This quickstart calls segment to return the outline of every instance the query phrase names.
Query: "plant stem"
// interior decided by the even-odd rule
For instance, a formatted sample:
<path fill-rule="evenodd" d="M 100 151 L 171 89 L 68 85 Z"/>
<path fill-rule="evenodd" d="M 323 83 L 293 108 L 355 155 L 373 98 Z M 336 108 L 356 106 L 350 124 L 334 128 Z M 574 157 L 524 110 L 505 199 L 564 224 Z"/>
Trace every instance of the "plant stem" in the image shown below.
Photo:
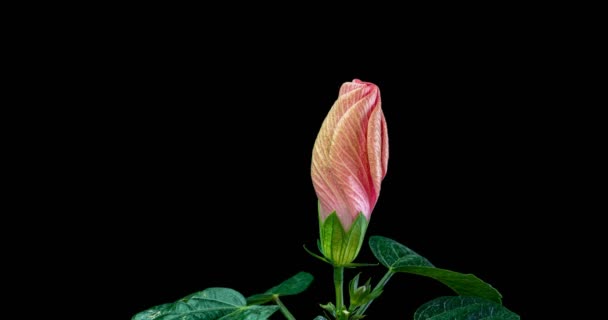
<path fill-rule="evenodd" d="M 383 289 L 386 284 L 390 279 L 394 273 L 393 271 L 389 269 L 385 275 L 383 277 L 378 283 L 373 290 L 379 290 Z M 374 300 L 371 300 L 359 308 L 355 314 L 356 315 L 363 315 L 364 313 Z"/>
<path fill-rule="evenodd" d="M 336 307 L 337 319 L 343 319 L 344 300 L 343 287 L 344 267 L 340 266 L 334 266 L 334 283 L 336 295 Z"/>
<path fill-rule="evenodd" d="M 290 313 L 286 306 L 280 300 L 278 295 L 273 295 L 273 299 L 278 306 L 279 306 L 280 310 L 283 314 L 288 320 L 296 320 L 294 316 Z"/>

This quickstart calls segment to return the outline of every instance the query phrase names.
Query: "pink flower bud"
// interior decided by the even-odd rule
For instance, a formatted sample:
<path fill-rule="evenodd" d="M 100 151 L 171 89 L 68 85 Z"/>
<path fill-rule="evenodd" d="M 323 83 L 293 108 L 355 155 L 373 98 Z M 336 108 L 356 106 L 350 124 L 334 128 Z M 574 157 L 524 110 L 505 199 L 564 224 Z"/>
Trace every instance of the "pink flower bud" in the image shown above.
<path fill-rule="evenodd" d="M 319 213 L 323 222 L 334 210 L 346 232 L 349 228 L 360 212 L 369 220 L 378 199 L 382 181 L 387 173 L 388 155 L 388 139 L 386 122 L 381 107 L 381 101 L 379 89 L 375 84 L 355 79 L 351 82 L 346 82 L 341 86 L 338 97 L 325 119 L 317 136 L 313 150 L 311 174 L 314 188 L 319 201 Z"/>

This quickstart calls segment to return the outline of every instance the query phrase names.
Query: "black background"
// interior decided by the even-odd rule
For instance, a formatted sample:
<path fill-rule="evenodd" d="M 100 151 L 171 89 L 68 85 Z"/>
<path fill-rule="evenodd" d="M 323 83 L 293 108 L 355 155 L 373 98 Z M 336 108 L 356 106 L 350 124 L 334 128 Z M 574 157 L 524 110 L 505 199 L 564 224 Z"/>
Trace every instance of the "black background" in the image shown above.
<path fill-rule="evenodd" d="M 337 96 L 341 84 L 356 78 L 379 85 L 389 134 L 389 168 L 366 235 L 382 235 L 397 240 L 426 257 L 438 267 L 476 275 L 502 292 L 505 306 L 525 317 L 528 311 L 524 279 L 531 272 L 523 253 L 533 225 L 529 216 L 547 211 L 546 203 L 558 201 L 559 178 L 552 174 L 558 169 L 551 155 L 563 137 L 559 134 L 546 98 L 558 94 L 547 82 L 556 72 L 551 61 L 533 36 L 515 37 L 512 29 L 465 24 L 424 25 L 376 30 L 348 28 L 342 33 L 294 31 L 286 35 L 276 25 L 262 26 L 216 31 L 197 25 L 198 21 L 171 19 L 170 23 L 140 23 L 118 31 L 108 46 L 94 47 L 96 57 L 83 72 L 99 75 L 94 84 L 82 84 L 83 101 L 93 104 L 79 124 L 81 132 L 93 133 L 76 138 L 82 149 L 74 163 L 82 188 L 77 193 L 84 206 L 106 230 L 97 260 L 108 273 L 117 274 L 120 280 L 112 286 L 124 307 L 124 319 L 152 306 L 173 301 L 209 287 L 230 287 L 247 296 L 264 291 L 302 270 L 312 273 L 316 279 L 306 292 L 283 300 L 298 319 L 311 319 L 322 313 L 319 304 L 334 301 L 331 268 L 305 253 L 303 246 L 314 249 L 318 235 L 316 200 L 310 177 L 311 152 L 318 129 Z M 410 317 L 420 304 L 451 291 L 433 280 L 409 275 L 397 275 L 389 282 L 385 292 L 368 310 L 369 318 Z M 385 271 L 379 267 L 360 268 L 363 279 L 379 280 Z M 357 262 L 376 262 L 365 244 Z M 386 42 L 381 35 L 389 31 L 395 32 Z M 348 280 L 356 271 L 346 270 Z"/>

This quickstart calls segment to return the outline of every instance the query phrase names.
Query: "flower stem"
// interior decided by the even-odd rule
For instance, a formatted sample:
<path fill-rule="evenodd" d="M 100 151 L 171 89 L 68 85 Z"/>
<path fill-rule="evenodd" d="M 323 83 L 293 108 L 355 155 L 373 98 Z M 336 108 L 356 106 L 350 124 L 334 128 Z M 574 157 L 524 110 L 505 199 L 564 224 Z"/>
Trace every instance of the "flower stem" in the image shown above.
<path fill-rule="evenodd" d="M 379 290 L 383 289 L 394 273 L 393 271 L 389 269 L 385 275 L 383 277 L 378 283 L 373 290 Z M 373 299 L 368 302 L 359 308 L 355 314 L 356 315 L 363 315 L 364 313 L 371 304 L 373 301 Z"/>
<path fill-rule="evenodd" d="M 273 295 L 273 299 L 278 306 L 279 306 L 280 310 L 285 317 L 289 320 L 296 320 L 294 316 L 290 313 L 286 306 L 283 304 L 278 295 Z"/>
<path fill-rule="evenodd" d="M 336 312 L 337 316 L 336 319 L 343 319 L 344 301 L 343 287 L 344 267 L 340 266 L 334 266 L 334 283 L 336 295 Z"/>

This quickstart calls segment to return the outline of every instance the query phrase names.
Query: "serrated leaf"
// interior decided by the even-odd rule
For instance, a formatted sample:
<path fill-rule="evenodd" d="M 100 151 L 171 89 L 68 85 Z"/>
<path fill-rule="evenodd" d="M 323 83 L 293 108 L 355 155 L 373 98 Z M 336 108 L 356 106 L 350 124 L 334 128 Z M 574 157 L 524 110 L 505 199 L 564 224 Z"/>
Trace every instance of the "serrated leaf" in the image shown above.
<path fill-rule="evenodd" d="M 173 303 L 163 304 L 141 312 L 133 316 L 131 320 L 226 320 L 257 319 L 261 320 L 266 319 L 279 308 L 276 306 L 246 306 L 246 301 L 242 294 L 232 289 L 226 288 L 214 287 L 192 294 Z"/>
<path fill-rule="evenodd" d="M 407 266 L 423 266 L 434 267 L 428 260 L 407 247 L 406 246 L 386 237 L 378 236 L 371 236 L 369 239 L 369 245 L 374 255 L 382 265 L 390 269 Z"/>
<path fill-rule="evenodd" d="M 424 276 L 432 278 L 444 284 L 461 296 L 474 296 L 484 298 L 500 304 L 502 302 L 500 293 L 493 287 L 472 274 L 465 274 L 443 269 L 431 267 L 422 267 L 411 266 L 407 267 L 401 267 L 393 269 L 396 272 L 402 272 Z"/>
<path fill-rule="evenodd" d="M 486 299 L 478 297 L 452 296 L 448 296 L 435 299 L 424 304 L 415 311 L 414 320 L 520 320 L 519 316 L 501 305 Z"/>
<path fill-rule="evenodd" d="M 314 278 L 310 273 L 304 272 L 299 272 L 299 273 L 288 279 L 284 281 L 280 284 L 272 288 L 261 294 L 256 294 L 251 296 L 247 298 L 247 303 L 251 305 L 252 304 L 262 304 L 268 302 L 272 300 L 274 295 L 282 296 L 299 294 L 307 289 L 312 282 Z"/>

